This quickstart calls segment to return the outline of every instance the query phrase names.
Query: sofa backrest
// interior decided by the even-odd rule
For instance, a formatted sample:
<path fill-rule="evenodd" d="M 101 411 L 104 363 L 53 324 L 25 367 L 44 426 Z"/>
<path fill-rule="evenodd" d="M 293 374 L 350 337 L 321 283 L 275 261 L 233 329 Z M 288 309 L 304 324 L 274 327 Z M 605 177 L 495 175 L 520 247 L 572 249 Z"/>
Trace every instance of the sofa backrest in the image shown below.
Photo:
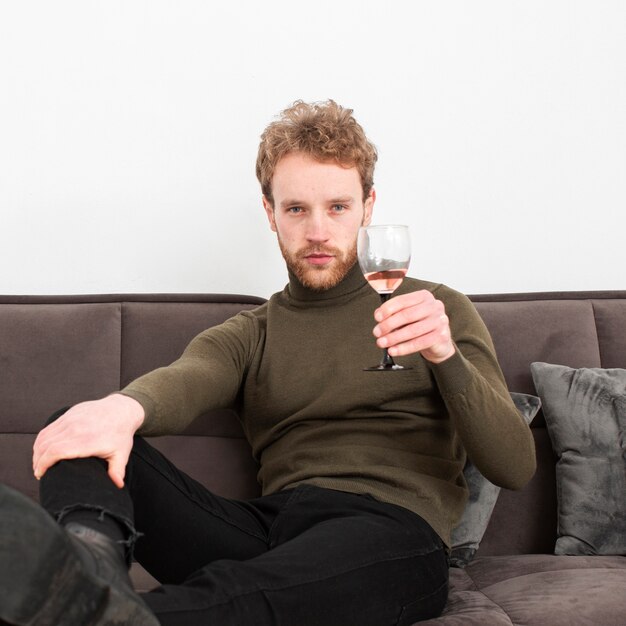
<path fill-rule="evenodd" d="M 48 416 L 61 407 L 100 397 L 119 389 L 141 374 L 175 360 L 193 337 L 204 329 L 222 322 L 241 310 L 254 308 L 265 301 L 261 298 L 235 295 L 167 295 L 42 296 L 0 296 L 0 480 L 37 499 L 38 485 L 32 474 L 31 461 L 34 438 Z M 257 494 L 256 469 L 236 416 L 230 411 L 216 411 L 195 421 L 182 436 L 160 438 L 156 445 L 164 450 L 182 467 L 225 495 L 246 497 Z"/>
<path fill-rule="evenodd" d="M 60 407 L 113 392 L 143 373 L 175 360 L 194 335 L 244 309 L 254 308 L 263 302 L 261 298 L 227 295 L 107 295 L 103 296 L 0 296 L 0 479 L 37 499 L 37 485 L 31 471 L 31 451 L 34 438 L 47 416 Z M 535 393 L 528 365 L 537 360 L 577 367 L 626 367 L 626 291 L 614 292 L 518 294 L 472 296 L 478 310 L 491 331 L 501 365 L 511 391 Z M 244 498 L 257 496 L 256 467 L 235 415 L 228 411 L 215 411 L 196 420 L 184 434 L 153 441 L 180 467 L 218 493 L 232 497 Z M 502 490 L 479 554 L 541 553 L 553 551 L 556 529 L 555 460 L 542 416 L 533 422 L 539 465 L 534 479 L 520 493 Z"/>

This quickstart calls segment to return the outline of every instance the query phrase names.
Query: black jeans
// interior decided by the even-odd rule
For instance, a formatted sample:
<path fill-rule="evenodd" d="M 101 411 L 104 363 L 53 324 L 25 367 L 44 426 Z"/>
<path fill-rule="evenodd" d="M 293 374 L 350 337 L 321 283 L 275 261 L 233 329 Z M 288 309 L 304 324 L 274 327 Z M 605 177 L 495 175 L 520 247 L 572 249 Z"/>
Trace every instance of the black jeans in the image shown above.
<path fill-rule="evenodd" d="M 118 490 L 109 479 L 104 461 L 94 458 L 62 461 L 50 469 L 41 481 L 41 504 L 60 521 L 69 513 L 85 509 L 126 529 L 130 554 L 134 543 L 134 556 L 162 585 L 142 596 L 163 625 L 276 626 L 362 626 L 407 625 L 439 615 L 447 599 L 448 563 L 441 540 L 422 518 L 399 506 L 382 503 L 369 496 L 323 489 L 308 484 L 245 502 L 218 497 L 179 470 L 144 440 L 137 436 L 127 469 L 125 489 Z"/>

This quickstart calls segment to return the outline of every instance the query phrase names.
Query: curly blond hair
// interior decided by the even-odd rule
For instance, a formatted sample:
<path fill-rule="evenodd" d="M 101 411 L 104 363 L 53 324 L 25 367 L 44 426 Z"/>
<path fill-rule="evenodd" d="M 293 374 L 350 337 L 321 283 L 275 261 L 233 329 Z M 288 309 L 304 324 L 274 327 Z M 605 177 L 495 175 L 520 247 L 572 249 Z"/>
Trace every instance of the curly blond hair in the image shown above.
<path fill-rule="evenodd" d="M 256 164 L 256 174 L 261 186 L 263 194 L 273 206 L 271 183 L 277 163 L 287 154 L 293 152 L 302 152 L 319 161 L 333 161 L 344 167 L 356 167 L 360 174 L 364 200 L 368 197 L 373 185 L 373 176 L 377 155 L 376 147 L 367 139 L 363 129 L 354 118 L 352 109 L 342 107 L 332 100 L 324 102 L 308 103 L 297 101 L 281 113 L 278 120 L 270 123 L 262 134 Z"/>

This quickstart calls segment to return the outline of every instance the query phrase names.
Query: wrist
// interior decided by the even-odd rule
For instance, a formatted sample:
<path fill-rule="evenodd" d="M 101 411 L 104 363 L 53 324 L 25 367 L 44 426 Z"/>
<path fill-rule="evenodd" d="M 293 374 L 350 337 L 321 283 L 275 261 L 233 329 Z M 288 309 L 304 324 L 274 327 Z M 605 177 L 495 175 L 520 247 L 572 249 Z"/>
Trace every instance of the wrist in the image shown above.
<path fill-rule="evenodd" d="M 424 358 L 428 360 L 431 363 L 436 364 L 440 364 L 452 357 L 456 353 L 456 349 L 455 344 L 451 343 L 447 350 L 442 351 L 438 351 L 438 353 L 432 354 L 423 354 Z"/>
<path fill-rule="evenodd" d="M 106 399 L 116 411 L 116 412 L 124 417 L 132 427 L 134 432 L 138 430 L 145 420 L 145 411 L 143 406 L 136 399 L 118 392 L 108 395 Z"/>

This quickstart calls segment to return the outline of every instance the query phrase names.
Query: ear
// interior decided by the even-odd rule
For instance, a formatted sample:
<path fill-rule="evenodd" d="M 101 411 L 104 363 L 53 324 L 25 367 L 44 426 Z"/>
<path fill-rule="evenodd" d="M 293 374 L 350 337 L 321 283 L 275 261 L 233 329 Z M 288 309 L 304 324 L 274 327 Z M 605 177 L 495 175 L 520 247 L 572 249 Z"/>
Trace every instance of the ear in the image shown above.
<path fill-rule="evenodd" d="M 364 213 L 362 225 L 365 226 L 369 225 L 371 222 L 373 214 L 373 209 L 376 198 L 376 191 L 372 188 L 367 198 L 364 203 Z"/>
<path fill-rule="evenodd" d="M 270 224 L 270 227 L 273 232 L 277 232 L 277 229 L 275 219 L 274 209 L 270 201 L 263 195 L 262 198 L 263 205 Z"/>

